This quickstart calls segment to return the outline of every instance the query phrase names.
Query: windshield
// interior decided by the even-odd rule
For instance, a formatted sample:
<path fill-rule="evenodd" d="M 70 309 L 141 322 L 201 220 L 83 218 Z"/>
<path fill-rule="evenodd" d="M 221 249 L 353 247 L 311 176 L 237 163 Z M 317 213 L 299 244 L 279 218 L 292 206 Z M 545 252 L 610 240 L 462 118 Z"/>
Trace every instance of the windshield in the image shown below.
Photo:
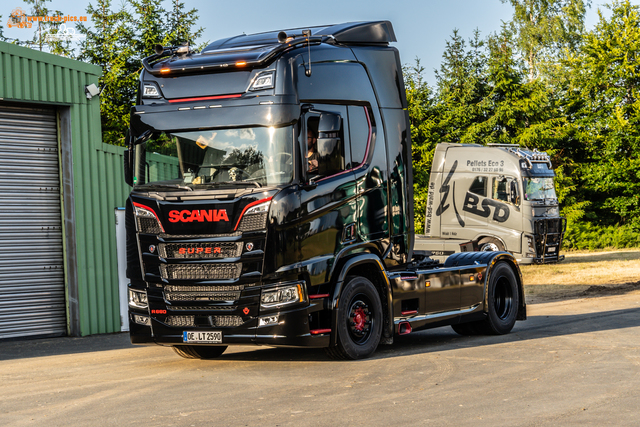
<path fill-rule="evenodd" d="M 542 200 L 557 199 L 556 193 L 555 191 L 553 178 L 548 177 L 546 178 L 524 178 L 525 192 L 525 200 Z"/>
<path fill-rule="evenodd" d="M 293 126 L 279 128 L 261 127 L 175 132 L 166 131 L 154 133 L 148 140 L 135 146 L 134 185 L 147 187 L 158 186 L 172 187 L 192 190 L 201 187 L 223 185 L 253 185 L 257 186 L 285 184 L 291 182 L 293 171 Z"/>

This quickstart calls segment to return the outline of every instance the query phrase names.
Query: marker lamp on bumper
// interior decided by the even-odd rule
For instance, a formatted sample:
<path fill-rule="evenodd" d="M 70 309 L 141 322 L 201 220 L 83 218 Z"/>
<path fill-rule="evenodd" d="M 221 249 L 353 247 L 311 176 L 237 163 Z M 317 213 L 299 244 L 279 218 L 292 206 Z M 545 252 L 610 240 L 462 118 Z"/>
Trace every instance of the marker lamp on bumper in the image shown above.
<path fill-rule="evenodd" d="M 148 304 L 147 295 L 145 291 L 142 291 L 130 289 L 128 290 L 129 300 L 129 306 L 133 308 L 142 309 L 148 309 Z"/>
<path fill-rule="evenodd" d="M 275 307 L 295 303 L 305 302 L 306 299 L 301 282 L 293 285 L 282 286 L 275 288 L 263 290 L 261 296 L 261 307 L 268 308 Z"/>
<path fill-rule="evenodd" d="M 149 326 L 151 325 L 151 321 L 149 317 L 147 316 L 145 316 L 134 314 L 133 317 L 136 324 L 139 324 L 145 326 Z"/>

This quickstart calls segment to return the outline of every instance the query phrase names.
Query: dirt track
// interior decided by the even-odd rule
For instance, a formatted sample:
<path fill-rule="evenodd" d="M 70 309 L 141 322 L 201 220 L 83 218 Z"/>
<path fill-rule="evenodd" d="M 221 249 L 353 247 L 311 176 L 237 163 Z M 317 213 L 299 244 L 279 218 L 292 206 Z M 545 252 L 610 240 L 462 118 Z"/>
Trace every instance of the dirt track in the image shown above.
<path fill-rule="evenodd" d="M 566 259 L 559 264 L 521 266 L 525 288 L 527 304 L 535 304 L 544 302 L 611 295 L 619 295 L 640 289 L 640 249 L 625 249 L 614 251 L 588 252 L 572 252 L 566 253 Z"/>

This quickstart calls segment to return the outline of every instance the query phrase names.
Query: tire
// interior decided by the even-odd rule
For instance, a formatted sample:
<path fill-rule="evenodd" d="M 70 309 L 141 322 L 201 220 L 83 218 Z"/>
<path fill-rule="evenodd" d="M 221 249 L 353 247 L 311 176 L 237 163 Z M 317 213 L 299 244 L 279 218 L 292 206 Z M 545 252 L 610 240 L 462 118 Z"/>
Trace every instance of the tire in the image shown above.
<path fill-rule="evenodd" d="M 498 262 L 491 273 L 487 299 L 488 310 L 487 317 L 484 321 L 484 332 L 491 335 L 500 335 L 509 333 L 514 326 L 517 318 L 520 297 L 518 287 L 516 276 L 510 265 L 505 262 Z"/>
<path fill-rule="evenodd" d="M 180 345 L 176 345 L 178 346 L 173 346 L 173 350 L 179 355 L 184 358 L 191 359 L 213 359 L 218 357 L 222 355 L 227 348 L 227 346 L 200 346 Z"/>
<path fill-rule="evenodd" d="M 379 294 L 374 285 L 367 278 L 356 276 L 350 276 L 345 279 L 347 283 L 341 294 L 338 310 L 337 331 L 337 347 L 326 348 L 327 355 L 334 359 L 346 359 L 353 360 L 367 358 L 374 353 L 381 339 L 383 320 L 382 307 Z"/>
<path fill-rule="evenodd" d="M 505 249 L 503 244 L 498 240 L 494 238 L 486 237 L 479 241 L 478 245 L 479 251 L 504 251 Z"/>

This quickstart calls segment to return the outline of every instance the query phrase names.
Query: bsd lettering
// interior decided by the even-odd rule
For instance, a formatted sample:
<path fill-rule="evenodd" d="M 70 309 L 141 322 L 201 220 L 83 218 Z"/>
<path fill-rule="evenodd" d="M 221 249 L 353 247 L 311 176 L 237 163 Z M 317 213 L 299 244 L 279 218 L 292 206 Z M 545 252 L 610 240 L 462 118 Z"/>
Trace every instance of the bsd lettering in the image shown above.
<path fill-rule="evenodd" d="M 465 197 L 465 201 L 462 210 L 485 218 L 490 217 L 491 211 L 490 207 L 494 207 L 493 220 L 501 223 L 507 221 L 510 214 L 509 205 L 490 199 L 483 199 L 480 209 L 478 206 L 479 204 L 479 197 L 473 193 L 467 192 Z"/>

